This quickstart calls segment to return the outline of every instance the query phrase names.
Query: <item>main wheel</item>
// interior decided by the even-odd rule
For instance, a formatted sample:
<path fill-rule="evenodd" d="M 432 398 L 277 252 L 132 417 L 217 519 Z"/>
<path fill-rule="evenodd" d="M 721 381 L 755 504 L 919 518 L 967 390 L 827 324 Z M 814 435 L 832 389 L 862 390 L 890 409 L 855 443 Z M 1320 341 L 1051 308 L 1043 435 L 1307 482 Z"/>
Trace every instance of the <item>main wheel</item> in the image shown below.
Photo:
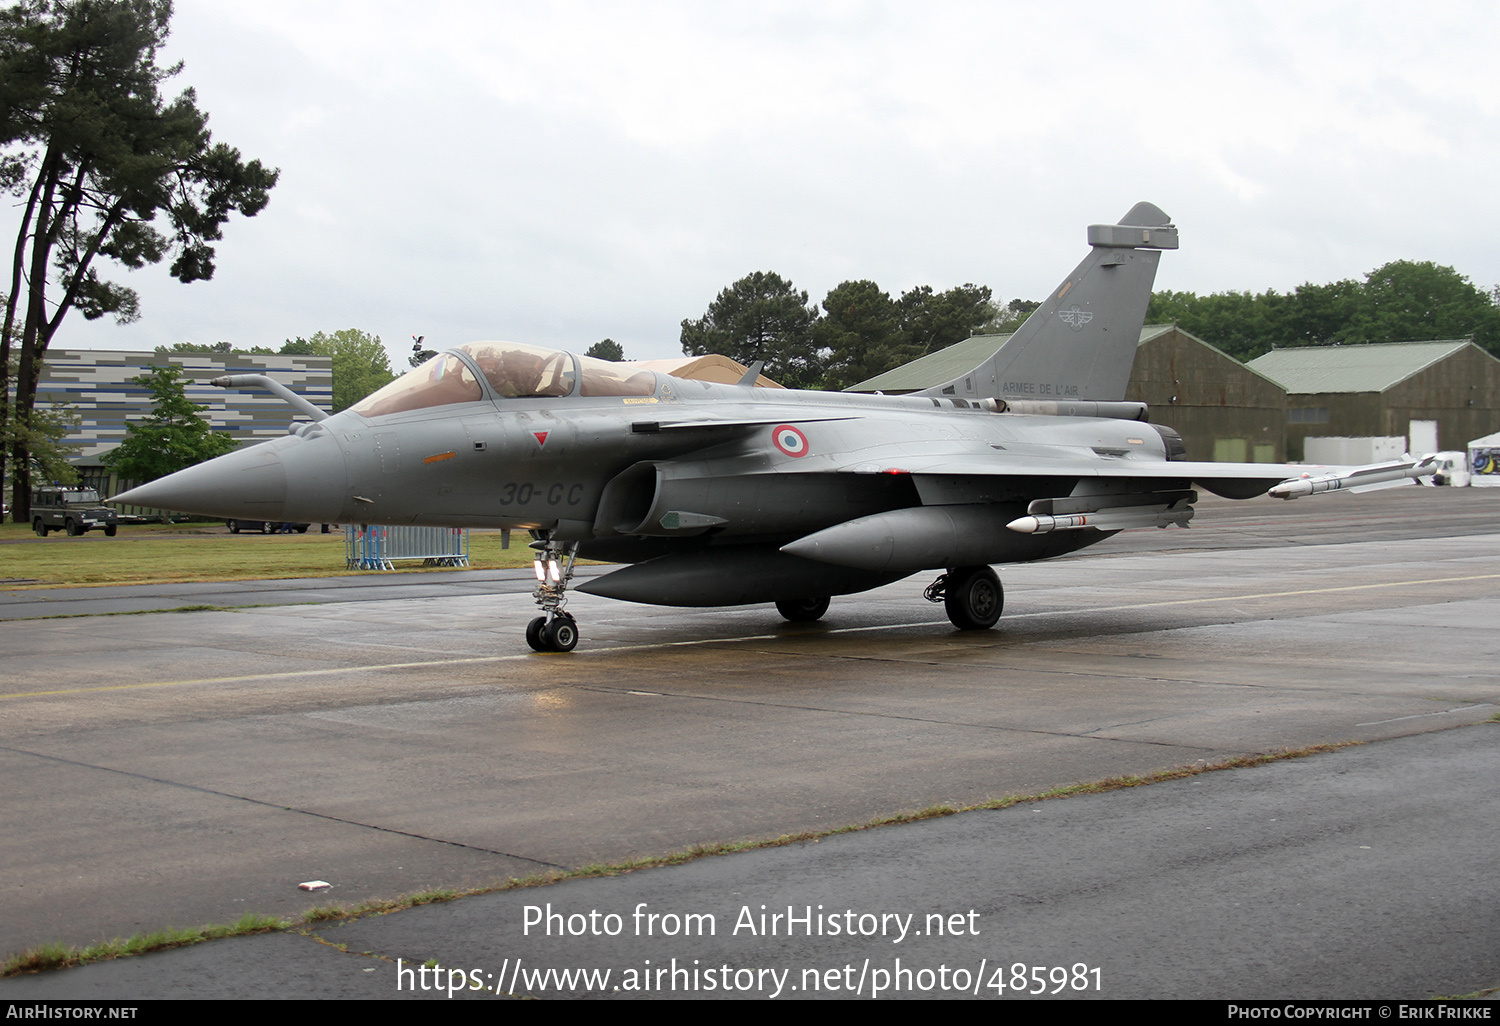
<path fill-rule="evenodd" d="M 235 534 L 240 533 L 240 525 L 238 521 L 232 519 L 227 521 L 227 526 L 230 533 Z"/>
<path fill-rule="evenodd" d="M 578 642 L 579 638 L 577 626 L 572 617 L 565 614 L 555 617 L 542 631 L 542 636 L 552 651 L 565 652 L 573 650 Z"/>
<path fill-rule="evenodd" d="M 998 577 L 989 566 L 957 568 L 949 572 L 944 602 L 947 614 L 954 626 L 962 630 L 990 629 L 999 620 L 1003 607 L 1003 590 Z"/>
<path fill-rule="evenodd" d="M 530 621 L 526 630 L 526 639 L 529 646 L 536 651 L 544 651 L 548 650 L 542 639 L 542 631 L 546 624 L 546 618 L 539 616 Z"/>
<path fill-rule="evenodd" d="M 39 536 L 44 538 L 48 536 L 49 530 L 48 526 L 43 522 L 41 518 L 35 518 L 33 525 L 34 531 Z"/>
<path fill-rule="evenodd" d="M 775 604 L 778 611 L 786 620 L 793 622 L 810 622 L 820 620 L 829 608 L 830 602 L 828 597 L 777 600 Z"/>
<path fill-rule="evenodd" d="M 261 532 L 264 534 L 270 534 L 274 533 L 276 529 L 276 525 L 271 522 L 262 522 L 261 527 Z"/>

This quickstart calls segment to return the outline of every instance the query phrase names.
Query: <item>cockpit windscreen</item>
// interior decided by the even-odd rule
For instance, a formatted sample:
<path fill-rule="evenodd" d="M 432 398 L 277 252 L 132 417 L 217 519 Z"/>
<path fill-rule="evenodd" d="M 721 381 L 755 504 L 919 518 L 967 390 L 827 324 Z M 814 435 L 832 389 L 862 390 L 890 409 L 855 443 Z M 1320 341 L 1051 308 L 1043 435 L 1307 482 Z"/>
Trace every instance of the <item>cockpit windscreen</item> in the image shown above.
<path fill-rule="evenodd" d="M 479 401 L 483 396 L 481 388 L 473 372 L 462 360 L 450 354 L 443 354 L 434 357 L 388 384 L 351 407 L 352 411 L 367 417 L 373 417 L 450 404 Z"/>

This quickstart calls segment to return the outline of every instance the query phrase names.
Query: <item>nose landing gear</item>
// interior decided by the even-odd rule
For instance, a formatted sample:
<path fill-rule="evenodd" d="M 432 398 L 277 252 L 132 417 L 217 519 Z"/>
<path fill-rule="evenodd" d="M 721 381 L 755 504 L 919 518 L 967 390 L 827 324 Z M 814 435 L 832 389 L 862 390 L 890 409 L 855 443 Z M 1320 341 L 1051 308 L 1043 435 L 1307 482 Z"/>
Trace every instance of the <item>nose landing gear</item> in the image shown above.
<path fill-rule="evenodd" d="M 568 652 L 576 647 L 579 637 L 576 621 L 565 609 L 567 585 L 571 578 L 578 546 L 578 542 L 558 542 L 552 538 L 550 532 L 538 532 L 538 541 L 533 543 L 539 550 L 534 562 L 538 582 L 533 594 L 543 613 L 529 623 L 526 632 L 527 643 L 533 650 L 541 652 Z"/>

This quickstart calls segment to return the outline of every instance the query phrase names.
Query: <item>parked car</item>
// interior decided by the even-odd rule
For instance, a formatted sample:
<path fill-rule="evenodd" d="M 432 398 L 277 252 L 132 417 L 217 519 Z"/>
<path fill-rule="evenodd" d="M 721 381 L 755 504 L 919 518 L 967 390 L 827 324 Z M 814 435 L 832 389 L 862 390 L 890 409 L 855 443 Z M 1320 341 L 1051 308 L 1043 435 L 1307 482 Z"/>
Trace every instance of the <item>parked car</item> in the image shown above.
<path fill-rule="evenodd" d="M 118 518 L 115 509 L 102 504 L 96 491 L 90 488 L 43 486 L 33 489 L 31 504 L 32 525 L 37 535 L 45 538 L 50 530 L 65 530 L 69 536 L 78 536 L 95 529 L 102 529 L 107 536 L 114 537 L 117 532 Z"/>
<path fill-rule="evenodd" d="M 226 523 L 230 532 L 236 534 L 243 532 L 271 534 L 276 533 L 306 533 L 311 525 L 307 523 L 268 522 L 266 521 L 228 519 Z"/>

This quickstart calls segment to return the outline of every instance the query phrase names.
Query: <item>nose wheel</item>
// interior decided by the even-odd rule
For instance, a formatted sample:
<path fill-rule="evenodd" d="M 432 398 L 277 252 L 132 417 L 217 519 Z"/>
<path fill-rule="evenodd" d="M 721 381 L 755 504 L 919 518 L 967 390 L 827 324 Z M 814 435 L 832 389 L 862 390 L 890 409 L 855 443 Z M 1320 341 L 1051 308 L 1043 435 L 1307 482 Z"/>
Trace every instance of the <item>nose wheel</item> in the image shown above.
<path fill-rule="evenodd" d="M 577 549 L 577 542 L 559 542 L 552 539 L 549 532 L 538 532 L 538 540 L 532 545 L 539 550 L 533 564 L 538 582 L 533 594 L 543 613 L 528 624 L 526 638 L 528 645 L 537 652 L 566 652 L 575 649 L 579 638 L 578 628 L 574 617 L 565 610 L 567 586 L 572 576 Z"/>
<path fill-rule="evenodd" d="M 546 616 L 540 616 L 532 620 L 527 628 L 526 639 L 531 649 L 541 652 L 567 652 L 576 647 L 579 635 L 576 622 L 570 613 L 560 612 L 550 622 Z"/>

